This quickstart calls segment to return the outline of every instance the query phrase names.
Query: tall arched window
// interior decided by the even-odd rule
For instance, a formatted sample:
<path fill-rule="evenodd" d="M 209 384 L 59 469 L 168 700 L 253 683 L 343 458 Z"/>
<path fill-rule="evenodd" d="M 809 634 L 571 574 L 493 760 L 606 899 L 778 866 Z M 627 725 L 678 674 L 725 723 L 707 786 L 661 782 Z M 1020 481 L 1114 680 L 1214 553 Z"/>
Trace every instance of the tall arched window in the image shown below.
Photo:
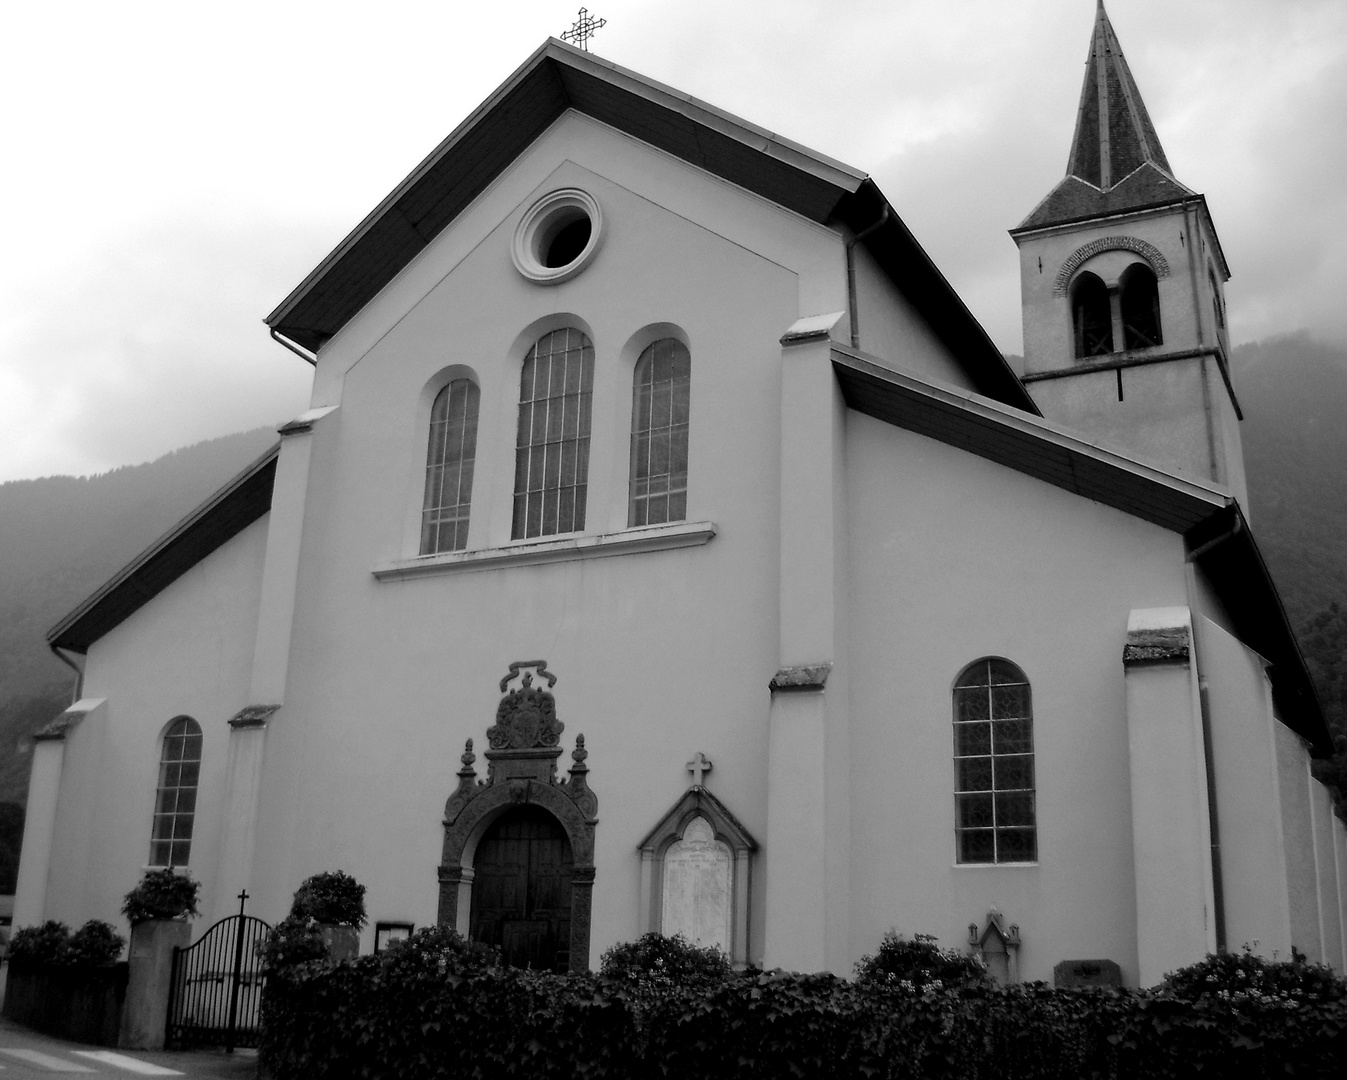
<path fill-rule="evenodd" d="M 1214 270 L 1210 266 L 1208 274 L 1212 300 L 1212 305 L 1217 329 L 1225 329 L 1225 316 L 1220 289 Z"/>
<path fill-rule="evenodd" d="M 642 352 L 635 367 L 631 443 L 631 468 L 629 525 L 635 526 L 683 520 L 686 516 L 688 456 L 688 427 L 690 384 L 690 353 L 677 339 L 667 338 L 654 342 Z"/>
<path fill-rule="evenodd" d="M 1114 352 L 1111 306 L 1107 286 L 1095 275 L 1086 271 L 1078 276 L 1072 288 L 1072 309 L 1075 340 L 1075 354 L 1079 359 Z"/>
<path fill-rule="evenodd" d="M 470 379 L 455 379 L 440 390 L 432 405 L 424 494 L 420 553 L 424 555 L 464 549 L 467 541 L 474 470 L 480 391 Z"/>
<path fill-rule="evenodd" d="M 185 867 L 189 860 L 201 758 L 202 734 L 199 726 L 191 717 L 181 716 L 172 722 L 164 735 L 153 823 L 149 865 L 164 867 Z"/>
<path fill-rule="evenodd" d="M 1133 264 L 1124 271 L 1120 283 L 1121 292 L 1120 303 L 1124 334 L 1124 348 L 1130 350 L 1162 345 L 1162 337 L 1157 280 L 1153 271 L 1147 265 Z"/>
<path fill-rule="evenodd" d="M 512 538 L 518 539 L 583 530 L 584 526 L 591 419 L 594 349 L 586 335 L 577 328 L 564 328 L 545 335 L 531 349 L 522 366 L 517 442 Z"/>
<path fill-rule="evenodd" d="M 953 693 L 957 860 L 961 863 L 994 863 L 1034 861 L 1037 857 L 1034 765 L 1030 685 L 1020 669 L 1005 659 L 984 658 L 968 666 L 956 681 Z"/>

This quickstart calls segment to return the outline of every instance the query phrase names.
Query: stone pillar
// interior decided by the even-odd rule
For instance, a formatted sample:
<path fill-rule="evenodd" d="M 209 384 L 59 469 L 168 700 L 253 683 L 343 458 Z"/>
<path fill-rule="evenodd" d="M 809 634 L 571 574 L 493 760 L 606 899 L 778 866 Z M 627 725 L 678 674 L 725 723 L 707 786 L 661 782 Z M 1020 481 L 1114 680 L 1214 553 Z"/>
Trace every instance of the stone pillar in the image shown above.
<path fill-rule="evenodd" d="M 844 459 L 845 407 L 832 367 L 833 331 L 845 320 L 842 312 L 801 319 L 782 337 L 780 485 L 779 665 L 769 707 L 767 825 L 763 849 L 766 900 L 763 963 L 805 971 L 847 971 L 849 807 L 845 784 L 850 764 L 847 731 L 844 627 L 846 524 Z"/>
<path fill-rule="evenodd" d="M 98 713 L 107 704 L 104 698 L 88 698 L 79 700 L 35 735 L 19 869 L 12 923 L 15 929 L 41 924 L 46 919 L 46 899 L 65 756 L 66 734 L 84 720 Z"/>
<path fill-rule="evenodd" d="M 441 865 L 437 868 L 440 884 L 437 924 L 451 927 L 465 938 L 469 936 L 471 893 L 474 869 L 458 865 Z"/>
<path fill-rule="evenodd" d="M 256 821 L 267 721 L 279 706 L 248 706 L 229 721 L 230 731 L 219 864 L 211 912 L 213 922 L 235 913 L 237 895 L 251 885 L 251 871 L 256 844 Z"/>
<path fill-rule="evenodd" d="M 1130 613 L 1124 658 L 1131 782 L 1139 982 L 1143 987 L 1158 983 L 1167 971 L 1199 960 L 1216 948 L 1214 894 L 1206 762 L 1198 678 L 1194 658 L 1191 619 L 1188 607 L 1134 610 Z"/>
<path fill-rule="evenodd" d="M 128 987 L 123 1011 L 119 1047 L 129 1049 L 154 1050 L 164 1048 L 174 948 L 185 948 L 190 944 L 191 924 L 184 920 L 152 920 L 132 926 L 129 953 Z"/>

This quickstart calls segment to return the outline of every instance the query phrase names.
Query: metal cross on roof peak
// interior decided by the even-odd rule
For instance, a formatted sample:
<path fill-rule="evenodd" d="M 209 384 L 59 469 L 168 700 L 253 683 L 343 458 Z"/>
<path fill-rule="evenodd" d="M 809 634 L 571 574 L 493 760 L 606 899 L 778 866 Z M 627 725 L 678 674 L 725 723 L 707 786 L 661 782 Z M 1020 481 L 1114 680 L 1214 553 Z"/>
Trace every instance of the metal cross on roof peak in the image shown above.
<path fill-rule="evenodd" d="M 692 774 L 693 780 L 692 786 L 702 787 L 704 774 L 712 769 L 712 762 L 699 750 L 686 765 L 688 771 Z"/>
<path fill-rule="evenodd" d="M 588 42 L 596 30 L 606 25 L 606 19 L 601 18 L 597 19 L 589 16 L 586 8 L 582 7 L 578 13 L 578 18 L 570 30 L 562 33 L 561 40 L 575 45 L 588 52 Z"/>

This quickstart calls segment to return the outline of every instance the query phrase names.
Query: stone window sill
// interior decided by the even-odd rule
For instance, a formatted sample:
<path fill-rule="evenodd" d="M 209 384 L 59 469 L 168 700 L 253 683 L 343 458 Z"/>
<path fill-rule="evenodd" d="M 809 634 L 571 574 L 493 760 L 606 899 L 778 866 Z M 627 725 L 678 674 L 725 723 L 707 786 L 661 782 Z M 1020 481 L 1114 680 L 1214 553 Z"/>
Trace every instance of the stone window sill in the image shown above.
<path fill-rule="evenodd" d="M 372 571 L 378 580 L 395 580 L 439 574 L 485 570 L 506 566 L 535 565 L 705 545 L 716 535 L 717 527 L 713 521 L 674 523 L 631 528 L 620 532 L 596 535 L 568 535 L 564 537 L 518 541 L 501 547 L 442 553 L 398 560 L 378 565 Z"/>
<path fill-rule="evenodd" d="M 951 865 L 955 870 L 976 869 L 995 869 L 1036 868 L 1041 864 L 1037 861 L 1022 861 L 1014 862 L 1004 861 L 1002 862 L 957 862 Z"/>

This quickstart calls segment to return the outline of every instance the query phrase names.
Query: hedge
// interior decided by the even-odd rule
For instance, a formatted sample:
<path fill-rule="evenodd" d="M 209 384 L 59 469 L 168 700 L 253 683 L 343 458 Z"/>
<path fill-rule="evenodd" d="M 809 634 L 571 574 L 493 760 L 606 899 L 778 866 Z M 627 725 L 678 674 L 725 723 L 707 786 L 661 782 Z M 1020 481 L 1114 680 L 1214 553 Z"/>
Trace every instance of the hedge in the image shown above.
<path fill-rule="evenodd" d="M 1207 1076 L 1340 1077 L 1347 1054 L 1347 1004 L 1340 979 L 1333 994 L 1293 997 L 1264 994 L 1183 996 L 1171 990 L 1056 989 L 1040 984 L 1003 988 L 981 984 L 920 990 L 901 985 L 866 985 L 827 975 L 747 971 L 696 987 L 634 975 L 556 975 L 493 966 L 485 956 L 430 950 L 414 943 L 336 966 L 305 964 L 272 973 L 264 1002 L 263 1064 L 276 1079 L 352 1080 L 356 1078 L 669 1077 L 684 1080 L 798 1077 L 875 1078 L 1155 1078 Z"/>

